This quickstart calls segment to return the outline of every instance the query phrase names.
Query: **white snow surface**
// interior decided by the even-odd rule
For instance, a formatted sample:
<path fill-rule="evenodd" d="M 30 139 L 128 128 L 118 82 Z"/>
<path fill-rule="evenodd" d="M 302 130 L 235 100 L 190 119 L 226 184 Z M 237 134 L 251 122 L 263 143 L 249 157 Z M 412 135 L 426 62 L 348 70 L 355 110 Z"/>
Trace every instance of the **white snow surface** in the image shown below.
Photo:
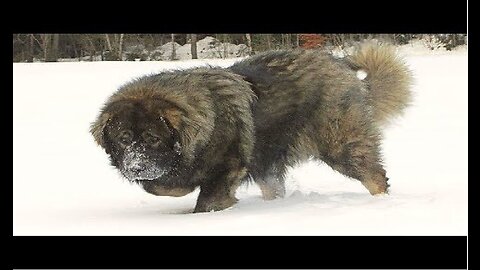
<path fill-rule="evenodd" d="M 110 165 L 106 154 L 94 141 L 88 130 L 90 124 L 96 117 L 102 104 L 119 86 L 135 77 L 164 70 L 211 64 L 227 67 L 239 59 L 178 61 L 172 62 L 131 62 L 13 63 L 13 235 L 467 235 L 467 52 L 466 48 L 440 53 L 404 48 L 399 48 L 415 75 L 414 102 L 404 116 L 394 121 L 384 132 L 383 150 L 385 167 L 391 184 L 390 195 L 371 196 L 358 181 L 346 178 L 324 164 L 311 161 L 288 170 L 286 198 L 272 201 L 262 201 L 257 185 L 242 186 L 237 193 L 239 203 L 225 211 L 191 214 L 199 191 L 180 198 L 154 196 L 129 183 Z"/>

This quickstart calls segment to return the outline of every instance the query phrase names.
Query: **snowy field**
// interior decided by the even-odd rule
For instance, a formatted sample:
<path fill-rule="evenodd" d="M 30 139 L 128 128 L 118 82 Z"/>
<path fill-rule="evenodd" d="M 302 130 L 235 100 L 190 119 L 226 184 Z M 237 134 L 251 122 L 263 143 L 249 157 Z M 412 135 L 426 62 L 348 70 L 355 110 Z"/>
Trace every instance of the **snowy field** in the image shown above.
<path fill-rule="evenodd" d="M 103 103 L 120 85 L 134 77 L 173 68 L 184 68 L 209 63 L 222 66 L 230 66 L 237 59 L 219 60 L 197 60 L 170 62 L 93 62 L 13 64 L 13 235 L 467 235 L 467 49 L 463 48 L 452 52 L 437 52 L 405 46 L 399 50 L 405 57 L 415 75 L 415 101 L 403 118 L 397 120 L 385 130 L 383 150 L 387 173 L 391 186 L 390 196 L 372 197 L 358 181 L 350 180 L 323 164 L 310 162 L 290 170 L 287 181 L 287 198 L 268 202 L 261 199 L 259 189 L 254 185 L 240 187 L 237 193 L 240 202 L 232 208 L 219 212 L 192 214 L 198 191 L 181 198 L 152 196 L 124 180 L 109 164 L 107 156 L 95 143 L 88 130 Z"/>

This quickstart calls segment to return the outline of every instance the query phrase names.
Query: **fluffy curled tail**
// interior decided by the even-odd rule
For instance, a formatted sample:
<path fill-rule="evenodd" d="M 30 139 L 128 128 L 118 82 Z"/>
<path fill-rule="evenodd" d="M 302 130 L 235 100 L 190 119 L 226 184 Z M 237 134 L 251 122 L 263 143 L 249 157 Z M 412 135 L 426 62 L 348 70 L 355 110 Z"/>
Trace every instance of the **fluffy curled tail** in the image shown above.
<path fill-rule="evenodd" d="M 406 107 L 410 104 L 412 97 L 410 89 L 412 82 L 412 76 L 410 71 L 401 58 L 395 53 L 395 49 L 392 45 L 382 44 L 376 42 L 370 41 L 364 43 L 357 47 L 356 51 L 348 58 L 353 67 L 358 70 L 364 70 L 367 74 L 366 80 L 369 85 L 369 99 L 374 108 L 374 116 L 377 123 L 381 125 L 388 123 L 388 120 L 403 113 Z"/>

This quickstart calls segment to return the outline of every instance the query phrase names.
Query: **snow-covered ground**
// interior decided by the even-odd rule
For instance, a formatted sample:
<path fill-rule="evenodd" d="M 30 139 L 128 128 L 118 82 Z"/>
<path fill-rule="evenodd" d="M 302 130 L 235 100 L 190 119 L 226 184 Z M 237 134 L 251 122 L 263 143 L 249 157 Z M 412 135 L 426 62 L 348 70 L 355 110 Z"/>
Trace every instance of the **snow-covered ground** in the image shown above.
<path fill-rule="evenodd" d="M 403 117 L 386 129 L 383 147 L 386 167 L 391 186 L 391 195 L 372 198 L 358 181 L 350 180 L 322 164 L 310 162 L 290 170 L 287 182 L 288 193 L 285 199 L 265 202 L 261 199 L 259 189 L 254 185 L 241 187 L 237 193 L 240 202 L 232 208 L 219 212 L 191 214 L 199 190 L 182 198 L 153 196 L 126 182 L 109 164 L 106 154 L 95 143 L 88 131 L 89 125 L 95 118 L 102 103 L 124 82 L 134 77 L 171 68 L 182 68 L 209 63 L 224 66 L 230 65 L 237 59 L 169 62 L 94 62 L 13 64 L 13 235 L 467 235 L 467 49 L 463 48 L 450 52 L 437 53 L 403 46 L 400 50 L 413 70 L 416 78 L 414 104 Z"/>
<path fill-rule="evenodd" d="M 207 36 L 197 42 L 197 53 L 198 59 L 227 58 L 239 57 L 248 55 L 248 47 L 244 44 L 240 44 L 238 45 L 226 42 L 221 42 L 217 39 L 211 36 Z M 188 43 L 181 45 L 175 42 L 172 46 L 172 42 L 168 42 L 156 48 L 151 54 L 150 59 L 161 60 L 171 60 L 172 48 L 174 45 L 176 52 L 175 51 L 176 59 L 181 60 L 191 59 L 191 44 Z M 154 56 L 156 52 L 158 56 Z"/>

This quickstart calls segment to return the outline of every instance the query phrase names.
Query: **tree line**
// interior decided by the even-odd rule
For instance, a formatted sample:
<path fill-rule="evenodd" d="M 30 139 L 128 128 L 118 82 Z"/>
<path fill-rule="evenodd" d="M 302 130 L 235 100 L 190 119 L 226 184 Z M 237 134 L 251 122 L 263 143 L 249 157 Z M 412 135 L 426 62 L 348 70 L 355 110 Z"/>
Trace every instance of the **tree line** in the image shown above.
<path fill-rule="evenodd" d="M 196 42 L 207 36 L 212 36 L 221 42 L 226 42 L 234 44 L 245 44 L 249 49 L 250 54 L 268 50 L 292 48 L 313 48 L 325 46 L 347 46 L 364 39 L 374 38 L 387 41 L 396 44 L 406 44 L 413 39 L 421 39 L 431 43 L 433 47 L 444 47 L 449 50 L 459 45 L 467 44 L 466 34 L 437 34 L 433 35 L 419 34 L 288 34 L 168 34 L 125 34 L 119 33 L 109 34 L 13 34 L 13 62 L 32 62 L 37 61 L 54 62 L 60 59 L 77 59 L 113 61 L 124 60 L 133 60 L 125 57 L 124 49 L 128 46 L 142 45 L 147 50 L 153 50 L 157 47 L 172 42 L 171 59 L 175 59 L 175 43 L 182 45 L 187 43 L 191 44 L 191 53 L 192 59 L 197 58 L 197 49 Z"/>

